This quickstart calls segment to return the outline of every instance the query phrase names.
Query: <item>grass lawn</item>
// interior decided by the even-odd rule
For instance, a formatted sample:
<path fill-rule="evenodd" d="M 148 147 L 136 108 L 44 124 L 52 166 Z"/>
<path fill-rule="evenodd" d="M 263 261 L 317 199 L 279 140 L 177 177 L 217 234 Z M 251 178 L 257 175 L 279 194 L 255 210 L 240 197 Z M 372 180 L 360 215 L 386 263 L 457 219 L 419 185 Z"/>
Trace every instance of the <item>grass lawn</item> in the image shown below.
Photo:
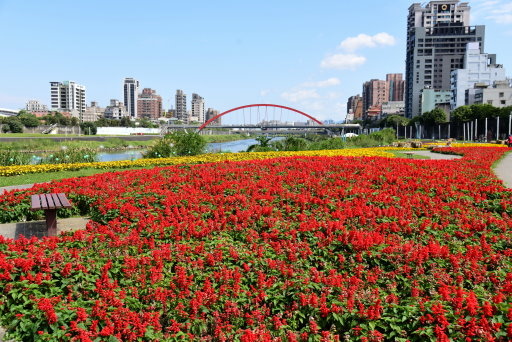
<path fill-rule="evenodd" d="M 103 173 L 121 171 L 137 169 L 143 169 L 143 167 L 135 167 L 131 168 L 124 168 L 104 170 L 91 168 L 89 169 L 84 169 L 73 171 L 64 171 L 44 173 L 37 173 L 21 175 L 9 177 L 0 177 L 0 187 L 15 185 L 19 185 L 28 184 L 48 182 L 54 180 L 64 179 L 68 178 L 89 176 L 91 175 Z"/>
<path fill-rule="evenodd" d="M 391 151 L 386 151 L 393 154 L 398 158 L 413 159 L 431 159 L 430 157 L 426 156 L 413 154 L 411 155 L 407 155 L 406 152 L 402 152 L 394 150 L 389 150 Z"/>

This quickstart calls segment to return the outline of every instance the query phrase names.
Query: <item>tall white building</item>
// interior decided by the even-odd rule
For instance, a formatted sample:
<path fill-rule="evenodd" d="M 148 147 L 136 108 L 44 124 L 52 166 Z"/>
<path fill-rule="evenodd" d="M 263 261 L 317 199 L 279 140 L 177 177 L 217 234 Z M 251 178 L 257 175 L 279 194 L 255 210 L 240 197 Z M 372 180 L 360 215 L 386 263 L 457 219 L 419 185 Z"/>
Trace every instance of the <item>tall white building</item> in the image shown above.
<path fill-rule="evenodd" d="M 139 94 L 139 86 L 140 88 L 139 81 L 132 78 L 124 78 L 124 104 L 131 119 L 136 119 L 137 117 L 138 110 L 137 106 L 137 102 Z"/>
<path fill-rule="evenodd" d="M 63 82 L 50 82 L 51 88 L 51 109 L 59 111 L 70 112 L 73 116 L 77 117 L 81 120 L 86 108 L 86 86 L 80 85 L 73 81 L 65 81 Z"/>
<path fill-rule="evenodd" d="M 200 123 L 204 123 L 205 121 L 205 102 L 203 98 L 197 94 L 193 93 L 192 96 L 191 107 L 192 105 L 191 119 L 192 121 L 196 121 Z"/>
<path fill-rule="evenodd" d="M 452 110 L 458 107 L 465 105 L 465 98 L 466 90 L 474 88 L 474 84 L 484 84 L 490 86 L 496 81 L 501 81 L 506 79 L 505 69 L 500 65 L 496 65 L 496 57 L 494 54 L 480 53 L 480 44 L 477 42 L 467 43 L 466 53 L 464 59 L 464 68 L 452 71 L 451 76 L 451 89 L 452 95 L 450 105 Z"/>

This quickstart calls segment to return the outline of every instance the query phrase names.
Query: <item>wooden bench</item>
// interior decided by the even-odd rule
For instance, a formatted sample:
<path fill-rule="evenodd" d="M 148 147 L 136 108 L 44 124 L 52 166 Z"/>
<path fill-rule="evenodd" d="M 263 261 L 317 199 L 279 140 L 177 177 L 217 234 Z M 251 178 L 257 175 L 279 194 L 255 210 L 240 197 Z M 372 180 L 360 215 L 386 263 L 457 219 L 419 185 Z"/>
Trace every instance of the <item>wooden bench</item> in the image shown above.
<path fill-rule="evenodd" d="M 57 217 L 56 213 L 57 209 L 64 208 L 71 208 L 72 206 L 64 193 L 52 193 L 48 194 L 37 194 L 31 196 L 31 210 L 34 211 L 40 210 L 44 210 L 45 213 L 46 225 L 48 233 L 48 236 L 56 236 L 57 230 Z"/>
<path fill-rule="evenodd" d="M 405 155 L 409 158 L 413 158 L 414 154 L 413 152 L 404 152 Z"/>

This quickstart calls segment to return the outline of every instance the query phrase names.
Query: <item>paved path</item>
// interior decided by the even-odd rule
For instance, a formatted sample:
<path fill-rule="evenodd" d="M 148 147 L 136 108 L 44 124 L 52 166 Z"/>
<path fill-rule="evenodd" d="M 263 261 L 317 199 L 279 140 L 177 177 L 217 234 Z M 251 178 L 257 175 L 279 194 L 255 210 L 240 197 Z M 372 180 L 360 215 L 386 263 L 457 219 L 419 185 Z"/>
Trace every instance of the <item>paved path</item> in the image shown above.
<path fill-rule="evenodd" d="M 22 235 L 28 238 L 35 236 L 39 238 L 46 236 L 46 223 L 43 219 L 42 221 L 32 221 L 16 223 L 12 223 L 0 224 L 0 235 L 9 238 L 16 239 Z M 85 229 L 86 225 L 89 220 L 87 218 L 77 217 L 72 218 L 58 218 L 57 234 L 67 231 L 71 231 L 81 229 Z"/>
<path fill-rule="evenodd" d="M 446 154 L 438 153 L 434 153 L 430 151 L 422 150 L 418 151 L 407 151 L 407 153 L 429 157 L 430 159 L 439 160 L 447 160 L 458 159 L 462 158 L 461 156 L 457 155 Z"/>
<path fill-rule="evenodd" d="M 2 187 L 0 187 L 0 195 L 7 191 L 10 191 L 16 189 L 26 189 L 30 188 L 35 184 L 26 184 L 24 185 L 17 185 Z"/>
<path fill-rule="evenodd" d="M 512 188 L 512 152 L 509 151 L 500 161 L 493 170 L 497 177 L 503 181 L 504 182 L 504 186 L 508 188 Z"/>

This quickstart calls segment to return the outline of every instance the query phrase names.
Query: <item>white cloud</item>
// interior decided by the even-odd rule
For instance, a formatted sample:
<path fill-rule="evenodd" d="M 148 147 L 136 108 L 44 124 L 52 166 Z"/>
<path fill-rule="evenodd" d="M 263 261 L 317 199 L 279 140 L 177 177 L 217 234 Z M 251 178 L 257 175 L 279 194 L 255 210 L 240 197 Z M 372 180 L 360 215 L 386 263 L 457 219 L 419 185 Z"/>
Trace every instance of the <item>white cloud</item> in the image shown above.
<path fill-rule="evenodd" d="M 324 102 L 316 101 L 306 101 L 302 103 L 301 102 L 301 107 L 308 111 L 310 115 L 311 115 L 320 120 L 324 117 L 320 114 L 314 113 L 318 111 L 323 111 L 325 108 L 325 104 Z"/>
<path fill-rule="evenodd" d="M 340 84 L 342 82 L 337 78 L 333 77 L 328 79 L 327 80 L 315 82 L 306 82 L 301 85 L 304 87 L 319 87 L 319 88 L 335 86 Z"/>
<path fill-rule="evenodd" d="M 270 90 L 266 89 L 260 91 L 260 96 L 264 97 L 268 95 L 270 92 Z"/>
<path fill-rule="evenodd" d="M 482 18 L 493 21 L 498 24 L 512 24 L 512 2 L 500 0 L 474 0 L 472 4 L 471 18 L 472 22 L 482 21 Z"/>
<path fill-rule="evenodd" d="M 372 48 L 382 46 L 392 46 L 396 44 L 396 39 L 388 33 L 383 32 L 372 36 L 365 34 L 360 34 L 355 37 L 350 37 L 341 42 L 339 47 L 349 52 L 353 52 L 361 48 L 368 47 Z"/>
<path fill-rule="evenodd" d="M 325 97 L 328 99 L 338 99 L 342 97 L 341 93 L 337 92 L 328 92 Z"/>
<path fill-rule="evenodd" d="M 310 89 L 308 90 L 298 90 L 287 92 L 281 93 L 281 97 L 291 102 L 297 102 L 309 99 L 319 98 L 320 96 L 315 89 Z"/>
<path fill-rule="evenodd" d="M 492 15 L 485 18 L 488 19 L 489 19 L 494 21 L 499 24 L 512 24 L 512 14 L 501 14 L 499 15 Z"/>
<path fill-rule="evenodd" d="M 321 62 L 321 68 L 338 69 L 354 69 L 366 62 L 366 57 L 353 54 L 335 54 L 324 58 Z"/>

